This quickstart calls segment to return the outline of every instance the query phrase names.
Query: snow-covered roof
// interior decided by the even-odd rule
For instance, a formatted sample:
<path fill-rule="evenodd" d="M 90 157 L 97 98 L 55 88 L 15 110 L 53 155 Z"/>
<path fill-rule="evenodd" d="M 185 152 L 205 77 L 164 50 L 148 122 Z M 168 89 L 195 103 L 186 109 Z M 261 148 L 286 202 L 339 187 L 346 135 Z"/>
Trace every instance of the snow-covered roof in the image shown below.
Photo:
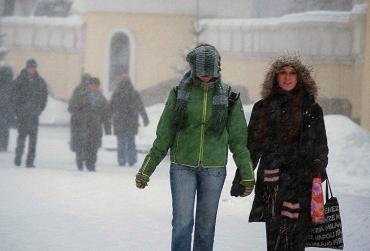
<path fill-rule="evenodd" d="M 273 25 L 279 26 L 284 23 L 286 24 L 291 23 L 309 23 L 313 24 L 320 23 L 344 23 L 344 24 L 349 22 L 352 14 L 357 14 L 366 13 L 367 5 L 361 4 L 363 5 L 355 5 L 353 11 L 314 11 L 299 13 L 285 15 L 281 17 L 261 18 L 240 19 L 236 18 L 230 19 L 204 19 L 200 20 L 200 24 L 206 25 L 210 25 L 241 26 L 260 26 Z"/>
<path fill-rule="evenodd" d="M 77 27 L 81 26 L 82 22 L 81 18 L 78 16 L 73 16 L 65 18 L 63 17 L 28 17 L 12 16 L 10 17 L 4 17 L 2 18 L 0 23 L 3 25 L 26 25 L 43 26 L 47 25 L 48 26 L 71 27 Z"/>
<path fill-rule="evenodd" d="M 211 17 L 215 18 L 217 17 L 222 18 L 231 17 L 244 18 L 249 17 L 251 1 L 241 0 L 227 0 L 229 1 L 222 0 L 75 0 L 72 7 L 72 11 L 79 13 L 99 11 L 110 12 L 146 13 L 159 14 L 169 14 L 196 15 L 197 3 L 199 1 L 199 8 L 201 17 Z"/>

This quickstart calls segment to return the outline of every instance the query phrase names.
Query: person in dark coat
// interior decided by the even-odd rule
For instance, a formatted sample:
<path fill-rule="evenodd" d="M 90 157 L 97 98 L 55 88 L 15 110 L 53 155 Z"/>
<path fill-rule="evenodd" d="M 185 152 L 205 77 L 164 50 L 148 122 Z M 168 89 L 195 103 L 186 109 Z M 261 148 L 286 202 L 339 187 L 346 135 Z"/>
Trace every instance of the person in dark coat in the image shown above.
<path fill-rule="evenodd" d="M 103 126 L 106 134 L 111 134 L 111 128 L 109 108 L 108 102 L 99 89 L 100 83 L 99 78 L 89 78 L 86 88 L 82 88 L 74 93 L 69 102 L 68 110 L 71 114 L 71 150 L 76 153 L 76 162 L 78 170 L 83 170 L 84 164 L 88 171 L 95 171 L 95 167 L 97 159 L 97 153 L 102 144 Z"/>
<path fill-rule="evenodd" d="M 127 162 L 131 166 L 135 164 L 137 160 L 137 153 L 135 141 L 135 136 L 138 132 L 139 122 L 139 115 L 141 116 L 144 126 L 149 125 L 149 120 L 139 93 L 134 89 L 128 76 L 124 75 L 113 93 L 110 103 L 113 116 L 113 123 L 114 133 L 117 138 L 117 158 L 120 166 L 124 166 Z"/>
<path fill-rule="evenodd" d="M 81 81 L 74 89 L 71 97 L 76 97 L 82 94 L 80 93 L 82 92 L 86 92 L 88 88 L 88 84 L 91 78 L 91 75 L 88 73 L 83 73 L 81 77 Z M 75 112 L 73 113 L 71 113 L 70 123 L 71 126 L 75 120 L 78 119 L 75 117 L 80 115 L 80 114 Z M 70 147 L 71 151 L 75 151 L 72 149 L 73 145 L 71 142 L 73 141 L 72 136 L 73 136 L 72 127 L 72 126 L 69 128 L 71 129 L 70 136 Z"/>
<path fill-rule="evenodd" d="M 13 72 L 10 66 L 5 65 L 0 67 L 0 152 L 7 151 L 8 148 L 10 127 L 13 126 L 15 120 L 14 115 L 14 111 L 12 101 L 14 89 L 13 78 L 14 77 Z"/>
<path fill-rule="evenodd" d="M 38 129 L 39 121 L 39 117 L 46 106 L 48 93 L 46 82 L 44 80 L 37 72 L 37 63 L 33 58 L 26 61 L 26 68 L 22 70 L 20 74 L 15 81 L 14 103 L 14 107 L 17 121 L 18 135 L 17 141 L 16 154 L 14 162 L 16 166 L 20 165 L 24 149 L 26 137 L 29 136 L 28 147 L 28 153 L 26 163 L 26 167 L 34 167 L 34 163 L 36 148 Z"/>
<path fill-rule="evenodd" d="M 326 168 L 328 161 L 328 147 L 322 109 L 316 102 L 317 92 L 317 86 L 310 74 L 310 69 L 301 63 L 298 57 L 287 56 L 279 58 L 273 63 L 265 78 L 262 93 L 263 99 L 254 104 L 248 130 L 248 143 L 254 167 L 258 165 L 255 196 L 249 220 L 251 222 L 266 222 L 267 250 L 292 251 L 300 251 L 305 250 L 305 239 L 312 221 L 310 214 L 310 203 L 312 182 L 313 178 L 321 176 L 325 181 L 326 177 Z"/>

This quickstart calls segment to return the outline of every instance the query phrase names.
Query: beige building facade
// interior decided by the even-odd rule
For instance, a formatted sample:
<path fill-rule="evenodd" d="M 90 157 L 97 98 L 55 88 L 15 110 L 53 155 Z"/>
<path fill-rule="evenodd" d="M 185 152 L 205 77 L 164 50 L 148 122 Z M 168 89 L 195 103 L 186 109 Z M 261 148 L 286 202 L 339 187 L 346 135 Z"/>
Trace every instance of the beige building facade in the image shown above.
<path fill-rule="evenodd" d="M 118 79 L 112 78 L 110 70 L 112 57 L 115 57 L 112 40 L 117 35 L 122 34 L 128 37 L 128 43 L 126 49 L 126 56 L 128 56 L 128 73 L 138 89 L 144 89 L 165 80 L 176 77 L 178 75 L 173 67 L 184 64 L 181 52 L 192 45 L 191 25 L 195 19 L 190 16 L 143 14 L 105 13 L 87 13 L 83 17 L 87 25 L 86 38 L 85 70 L 90 73 L 99 77 L 103 80 L 104 88 L 107 92 L 111 91 L 108 85 L 110 81 L 116 82 Z"/>

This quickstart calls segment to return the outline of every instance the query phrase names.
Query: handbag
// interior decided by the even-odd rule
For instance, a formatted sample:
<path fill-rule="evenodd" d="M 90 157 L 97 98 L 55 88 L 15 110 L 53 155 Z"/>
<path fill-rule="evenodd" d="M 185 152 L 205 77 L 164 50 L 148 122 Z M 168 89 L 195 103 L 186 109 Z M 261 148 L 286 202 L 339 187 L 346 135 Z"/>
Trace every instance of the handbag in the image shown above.
<path fill-rule="evenodd" d="M 311 204 L 311 215 L 312 223 L 315 224 L 321 224 L 325 222 L 325 218 L 324 199 L 322 185 L 322 181 L 321 177 L 318 177 L 313 179 L 312 183 Z"/>
<path fill-rule="evenodd" d="M 326 201 L 324 206 L 325 212 L 325 222 L 321 224 L 312 224 L 307 237 L 305 245 L 307 247 L 327 248 L 343 250 L 344 246 L 343 239 L 342 227 L 340 214 L 339 205 L 337 198 L 333 196 L 332 191 L 330 184 L 329 179 L 326 179 Z M 329 196 L 329 190 L 330 192 L 330 199 Z"/>

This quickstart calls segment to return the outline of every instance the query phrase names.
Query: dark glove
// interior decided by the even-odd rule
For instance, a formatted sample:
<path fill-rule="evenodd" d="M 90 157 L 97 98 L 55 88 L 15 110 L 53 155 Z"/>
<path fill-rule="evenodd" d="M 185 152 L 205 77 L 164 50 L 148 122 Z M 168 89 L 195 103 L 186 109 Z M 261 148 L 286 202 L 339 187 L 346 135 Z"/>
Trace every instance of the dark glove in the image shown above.
<path fill-rule="evenodd" d="M 236 197 L 244 197 L 250 195 L 253 190 L 254 185 L 254 181 L 242 181 L 241 178 L 240 173 L 238 168 L 235 173 L 234 179 L 232 183 L 231 192 L 230 190 L 230 195 Z"/>
<path fill-rule="evenodd" d="M 255 181 L 253 180 L 251 181 L 241 181 L 240 185 L 241 184 L 245 188 L 243 192 L 240 196 L 243 197 L 249 196 L 252 192 L 255 184 Z"/>
<path fill-rule="evenodd" d="M 136 183 L 136 187 L 140 189 L 144 189 L 147 185 L 149 181 L 149 176 L 139 171 L 139 172 L 136 176 L 136 180 L 135 178 Z"/>
<path fill-rule="evenodd" d="M 145 127 L 148 126 L 149 122 L 149 120 L 147 119 L 145 120 L 144 121 L 144 125 Z"/>

